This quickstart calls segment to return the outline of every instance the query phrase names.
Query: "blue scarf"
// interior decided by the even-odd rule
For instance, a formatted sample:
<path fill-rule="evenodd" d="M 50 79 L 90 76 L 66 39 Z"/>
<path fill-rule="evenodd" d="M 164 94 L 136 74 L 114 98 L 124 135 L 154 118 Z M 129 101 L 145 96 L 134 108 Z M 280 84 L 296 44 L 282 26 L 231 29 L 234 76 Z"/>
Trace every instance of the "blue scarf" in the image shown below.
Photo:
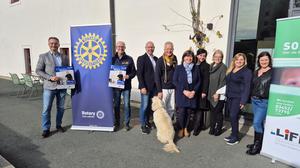
<path fill-rule="evenodd" d="M 189 84 L 193 83 L 192 82 L 192 69 L 194 65 L 194 63 L 190 63 L 190 64 L 183 63 L 183 65 L 187 74 L 188 85 Z"/>

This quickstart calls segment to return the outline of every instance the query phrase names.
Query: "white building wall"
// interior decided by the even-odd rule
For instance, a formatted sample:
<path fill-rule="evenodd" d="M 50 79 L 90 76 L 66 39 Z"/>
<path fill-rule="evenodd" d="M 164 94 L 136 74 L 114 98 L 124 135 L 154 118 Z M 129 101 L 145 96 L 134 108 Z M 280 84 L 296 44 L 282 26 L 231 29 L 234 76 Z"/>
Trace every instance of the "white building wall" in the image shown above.
<path fill-rule="evenodd" d="M 125 41 L 127 54 L 131 55 L 136 61 L 137 57 L 145 53 L 145 48 L 144 48 L 146 41 L 151 40 L 155 43 L 156 49 L 154 54 L 157 56 L 161 56 L 163 52 L 163 44 L 167 41 L 172 41 L 174 44 L 174 53 L 180 61 L 183 53 L 183 52 L 191 47 L 196 51 L 195 46 L 189 38 L 189 35 L 193 35 L 193 30 L 187 26 L 170 27 L 171 31 L 166 31 L 162 25 L 185 24 L 191 25 L 191 22 L 185 19 L 184 16 L 189 19 L 191 18 L 189 2 L 188 0 L 141 0 L 116 0 L 116 30 L 117 40 Z M 223 34 L 223 38 L 218 39 L 214 32 L 206 32 L 209 37 L 211 42 L 206 46 L 209 54 L 207 59 L 210 64 L 212 54 L 215 49 L 221 49 L 226 55 L 227 49 L 231 0 L 201 0 L 201 19 L 206 23 L 213 22 L 216 30 L 218 30 Z M 137 78 L 134 78 L 132 84 L 134 88 L 138 87 Z M 221 15 L 225 16 L 221 20 L 217 21 L 219 19 L 211 20 L 216 16 Z M 138 95 L 132 94 L 133 99 L 136 99 Z M 182 29 L 191 31 L 177 31 Z M 183 15 L 184 17 L 182 17 L 178 15 Z"/>
<path fill-rule="evenodd" d="M 175 49 L 174 54 L 181 58 L 183 52 L 191 47 L 195 49 L 194 45 L 189 38 L 193 33 L 191 28 L 187 26 L 169 27 L 174 31 L 166 31 L 162 25 L 185 24 L 191 25 L 191 22 L 180 16 L 178 14 L 182 15 L 189 19 L 191 18 L 190 9 L 188 0 L 183 1 L 173 0 L 125 0 L 121 1 L 116 1 L 116 28 L 117 40 L 122 40 L 126 41 L 128 54 L 134 57 L 141 55 L 145 52 L 144 47 L 146 41 L 153 40 L 156 45 L 156 49 L 155 53 L 157 56 L 161 56 L 163 52 L 163 44 L 167 41 L 173 41 Z M 214 26 L 216 30 L 220 30 L 223 35 L 224 36 L 220 39 L 216 37 L 214 32 L 206 32 L 209 37 L 211 42 L 207 45 L 207 49 L 211 55 L 214 49 L 222 49 L 226 54 L 229 23 L 231 0 L 201 0 L 201 19 L 206 23 L 211 22 L 214 17 L 220 15 L 225 15 L 222 19 L 217 22 Z M 189 30 L 191 31 L 185 31 L 175 32 L 181 29 Z M 176 13 L 172 11 L 173 9 Z"/>
<path fill-rule="evenodd" d="M 105 0 L 56 0 L 21 0 L 20 4 L 14 5 L 10 5 L 8 0 L 0 0 L 0 18 L 1 22 L 0 27 L 0 36 L 1 42 L 0 49 L 1 53 L 0 70 L 0 75 L 7 76 L 9 72 L 12 72 L 20 74 L 25 72 L 25 65 L 23 48 L 26 47 L 31 49 L 31 67 L 34 72 L 37 63 L 38 55 L 48 51 L 47 40 L 49 36 L 56 36 L 60 39 L 61 47 L 70 47 L 70 35 L 69 31 L 70 25 L 108 23 L 110 22 L 109 9 L 109 1 Z"/>
<path fill-rule="evenodd" d="M 25 72 L 25 65 L 23 48 L 31 48 L 31 62 L 32 70 L 35 70 L 36 65 L 39 54 L 48 51 L 47 40 L 49 36 L 57 36 L 61 41 L 61 47 L 70 47 L 70 35 L 69 31 L 70 25 L 98 24 L 110 22 L 109 7 L 109 1 L 107 0 L 43 0 L 21 0 L 21 3 L 16 5 L 10 5 L 8 0 L 2 0 L 0 3 L 0 35 L 1 43 L 0 48 L 1 52 L 0 71 L 0 75 L 8 76 L 9 71 L 20 74 Z M 145 52 L 144 48 L 146 41 L 150 40 L 154 41 L 156 48 L 155 55 L 161 56 L 163 52 L 163 44 L 167 41 L 173 41 L 175 49 L 174 52 L 180 61 L 183 52 L 191 47 L 195 49 L 194 45 L 189 39 L 189 35 L 193 35 L 192 29 L 186 26 L 180 27 L 170 27 L 172 31 L 166 31 L 162 25 L 185 24 L 191 25 L 191 22 L 178 15 L 179 14 L 191 19 L 189 0 L 115 0 L 116 24 L 116 28 L 117 40 L 122 40 L 126 42 L 127 48 L 127 53 L 133 57 L 136 62 L 137 57 Z M 201 18 L 205 23 L 209 23 L 214 17 L 223 14 L 224 18 L 218 21 L 214 26 L 216 30 L 220 30 L 224 37 L 219 39 L 212 33 L 206 32 L 211 41 L 207 47 L 209 53 L 208 62 L 211 62 L 211 55 L 214 49 L 222 49 L 226 54 L 228 36 L 229 22 L 231 0 L 202 0 L 201 9 Z M 138 88 L 137 77 L 133 81 L 133 87 Z M 137 99 L 137 95 L 133 94 L 133 99 Z M 188 31 L 177 31 L 183 29 Z M 172 11 L 176 11 L 178 14 Z"/>
<path fill-rule="evenodd" d="M 223 37 L 221 39 L 214 35 L 214 32 L 211 32 L 210 39 L 211 42 L 207 45 L 206 49 L 208 50 L 208 56 L 207 61 L 210 63 L 212 60 L 212 55 L 214 50 L 219 49 L 223 51 L 225 57 L 223 61 L 225 64 L 227 58 L 232 56 L 226 56 L 228 44 L 228 37 L 231 36 L 227 33 L 229 32 L 230 18 L 231 6 L 232 0 L 202 0 L 201 3 L 202 1 L 201 15 L 204 22 L 207 23 L 211 22 L 214 23 L 214 30 L 218 30 L 222 33 Z M 214 22 L 218 19 L 215 19 L 215 21 L 212 21 L 213 18 L 220 15 L 224 15 L 222 16 L 224 17 L 217 22 Z"/>

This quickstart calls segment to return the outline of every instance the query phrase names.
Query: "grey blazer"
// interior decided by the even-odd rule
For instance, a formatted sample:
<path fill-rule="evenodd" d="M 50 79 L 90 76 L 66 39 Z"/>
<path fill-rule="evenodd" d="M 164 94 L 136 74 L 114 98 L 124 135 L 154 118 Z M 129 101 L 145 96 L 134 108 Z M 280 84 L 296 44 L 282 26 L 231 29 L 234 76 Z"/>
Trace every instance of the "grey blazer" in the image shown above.
<path fill-rule="evenodd" d="M 226 83 L 226 72 L 227 68 L 225 64 L 221 63 L 215 66 L 214 67 L 214 63 L 213 62 L 210 66 L 210 69 L 209 74 L 210 72 L 209 80 L 210 80 L 209 84 L 208 97 L 209 102 L 210 100 L 211 105 L 216 106 L 218 102 L 215 102 L 212 97 L 216 92 L 219 89 L 223 87 Z"/>
<path fill-rule="evenodd" d="M 55 64 L 54 59 L 49 50 L 49 52 L 39 55 L 38 63 L 37 64 L 36 68 L 36 72 L 40 77 L 44 79 L 44 83 L 43 85 L 44 89 L 55 90 L 56 88 L 57 83 L 55 82 L 51 82 L 50 79 L 53 76 L 55 76 Z M 60 54 L 60 55 L 62 59 L 62 66 L 67 66 L 69 65 L 69 61 L 67 57 Z"/>

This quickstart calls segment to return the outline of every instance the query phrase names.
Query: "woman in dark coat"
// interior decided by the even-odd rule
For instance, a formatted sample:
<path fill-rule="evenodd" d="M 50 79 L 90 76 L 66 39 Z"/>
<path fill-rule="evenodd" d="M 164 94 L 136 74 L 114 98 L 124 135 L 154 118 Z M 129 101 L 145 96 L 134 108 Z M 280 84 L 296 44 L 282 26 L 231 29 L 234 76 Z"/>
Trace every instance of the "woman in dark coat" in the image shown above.
<path fill-rule="evenodd" d="M 258 62 L 257 60 L 258 69 L 254 72 L 253 76 L 252 85 L 251 98 L 253 114 L 254 114 L 253 122 L 253 126 L 255 131 L 254 138 L 254 143 L 246 146 L 250 149 L 248 149 L 246 153 L 250 155 L 255 155 L 259 153 L 261 149 L 262 145 L 264 126 L 264 122 L 267 114 L 268 100 L 272 74 L 272 60 L 271 55 L 267 52 L 263 52 L 258 55 Z"/>
<path fill-rule="evenodd" d="M 250 92 L 251 82 L 252 78 L 252 74 L 251 70 L 247 68 L 247 59 L 245 54 L 243 53 L 237 53 L 233 58 L 229 67 L 226 73 L 226 95 L 227 99 L 226 103 L 230 116 L 231 128 L 232 126 L 231 135 L 223 139 L 228 142 L 227 143 L 227 144 L 232 145 L 239 143 L 238 132 L 239 132 L 238 125 L 239 127 L 238 119 L 238 115 L 240 110 L 243 109 L 249 98 Z"/>
<path fill-rule="evenodd" d="M 177 109 L 176 115 L 177 125 L 179 129 L 178 133 L 178 137 L 180 138 L 184 136 L 188 137 L 190 135 L 187 128 L 190 115 L 196 109 L 197 103 L 196 94 L 199 89 L 200 85 L 200 74 L 198 69 L 194 64 L 194 53 L 189 50 L 185 52 L 184 53 L 182 57 L 182 64 L 176 67 L 175 70 L 173 77 L 173 83 L 175 86 L 175 102 Z"/>
<path fill-rule="evenodd" d="M 225 99 L 225 97 L 221 95 L 225 94 L 225 88 L 226 79 L 225 81 L 227 66 L 222 62 L 223 58 L 223 52 L 220 50 L 216 50 L 213 55 L 213 62 L 210 66 L 210 72 L 209 70 L 210 75 L 209 77 L 210 81 L 208 93 L 208 99 L 210 103 L 210 129 L 209 134 L 212 135 L 218 136 L 222 133 L 223 121 L 223 111 Z M 224 90 L 223 94 L 221 94 L 221 90 Z"/>
<path fill-rule="evenodd" d="M 197 62 L 196 64 L 199 69 L 201 78 L 200 90 L 199 91 L 197 94 L 198 101 L 197 110 L 195 110 L 194 116 L 193 121 L 194 119 L 194 124 L 193 131 L 194 129 L 193 135 L 197 136 L 200 132 L 201 130 L 205 128 L 204 123 L 204 112 L 209 110 L 209 104 L 207 98 L 209 83 L 209 65 L 206 61 L 207 55 L 207 51 L 204 49 L 198 49 L 197 52 Z"/>

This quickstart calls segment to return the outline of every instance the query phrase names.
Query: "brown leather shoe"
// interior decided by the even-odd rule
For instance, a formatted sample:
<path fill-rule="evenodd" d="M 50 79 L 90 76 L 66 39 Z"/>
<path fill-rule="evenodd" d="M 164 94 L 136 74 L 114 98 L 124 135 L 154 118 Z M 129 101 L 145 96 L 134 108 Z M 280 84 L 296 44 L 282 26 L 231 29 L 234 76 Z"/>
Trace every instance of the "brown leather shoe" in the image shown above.
<path fill-rule="evenodd" d="M 190 135 L 190 134 L 187 129 L 188 128 L 184 128 L 184 135 L 185 137 L 189 137 Z"/>
<path fill-rule="evenodd" d="M 184 136 L 184 129 L 180 129 L 178 132 L 178 137 L 181 138 Z"/>

